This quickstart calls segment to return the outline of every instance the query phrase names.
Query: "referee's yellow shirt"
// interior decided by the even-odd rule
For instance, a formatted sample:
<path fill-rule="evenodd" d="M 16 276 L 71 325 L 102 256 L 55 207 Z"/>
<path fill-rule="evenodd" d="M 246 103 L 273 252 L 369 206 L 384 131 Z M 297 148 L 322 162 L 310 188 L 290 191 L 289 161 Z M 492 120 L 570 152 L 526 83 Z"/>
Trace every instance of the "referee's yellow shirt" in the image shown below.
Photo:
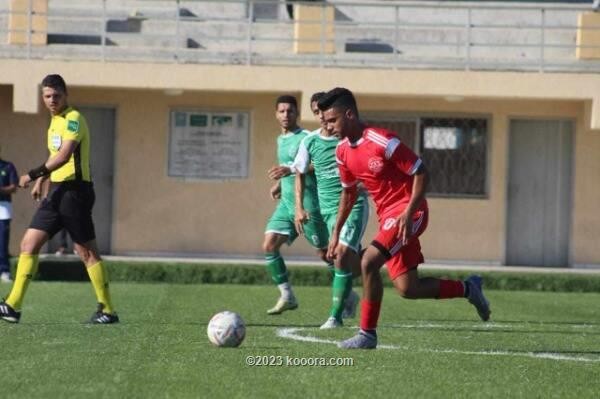
<path fill-rule="evenodd" d="M 48 132 L 48 148 L 51 156 L 57 155 L 64 141 L 71 140 L 78 142 L 76 149 L 67 163 L 52 172 L 50 178 L 51 182 L 78 181 L 91 181 L 90 164 L 90 136 L 86 120 L 79 112 L 68 106 L 61 114 L 52 116 Z"/>

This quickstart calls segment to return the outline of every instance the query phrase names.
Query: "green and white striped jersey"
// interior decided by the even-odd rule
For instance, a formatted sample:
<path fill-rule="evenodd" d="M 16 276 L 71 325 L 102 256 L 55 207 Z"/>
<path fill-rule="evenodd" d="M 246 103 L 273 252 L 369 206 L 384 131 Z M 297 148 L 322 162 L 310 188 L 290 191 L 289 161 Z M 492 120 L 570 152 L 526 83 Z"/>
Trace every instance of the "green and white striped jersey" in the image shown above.
<path fill-rule="evenodd" d="M 278 135 L 277 141 L 277 153 L 279 165 L 291 167 L 296 157 L 301 142 L 310 132 L 299 127 L 296 131 Z M 281 179 L 281 200 L 291 214 L 295 214 L 295 174 L 294 173 Z M 303 202 L 304 208 L 309 211 L 316 211 L 320 208 L 317 197 L 315 177 L 311 172 L 305 176 L 305 186 Z"/>
<path fill-rule="evenodd" d="M 342 190 L 336 158 L 335 151 L 340 140 L 335 136 L 325 136 L 320 134 L 321 129 L 317 129 L 306 136 L 302 141 L 293 164 L 293 170 L 297 170 L 301 173 L 306 173 L 311 162 L 313 163 L 316 178 L 318 199 L 322 215 L 337 213 Z M 361 191 L 356 203 L 366 200 L 365 192 Z M 306 177 L 311 176 L 308 173 Z"/>

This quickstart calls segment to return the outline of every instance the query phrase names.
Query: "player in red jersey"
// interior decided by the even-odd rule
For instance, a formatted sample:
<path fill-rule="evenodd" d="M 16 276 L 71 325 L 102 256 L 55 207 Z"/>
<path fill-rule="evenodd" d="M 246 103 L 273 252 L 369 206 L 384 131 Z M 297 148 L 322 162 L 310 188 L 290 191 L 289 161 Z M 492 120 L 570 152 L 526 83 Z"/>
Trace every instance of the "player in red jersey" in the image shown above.
<path fill-rule="evenodd" d="M 483 294 L 481 276 L 471 276 L 465 281 L 418 277 L 417 265 L 424 262 L 418 237 L 425 231 L 428 220 L 428 209 L 425 195 L 429 172 L 420 158 L 400 141 L 394 133 L 385 129 L 367 126 L 360 121 L 355 99 L 349 89 L 335 88 L 319 101 L 318 106 L 323 112 L 327 130 L 343 139 L 335 150 L 343 188 L 337 218 L 328 249 L 328 256 L 334 259 L 340 231 L 357 197 L 357 184 L 361 181 L 375 202 L 380 226 L 378 233 L 363 255 L 361 262 L 363 281 L 363 298 L 361 304 L 360 330 L 357 335 L 340 343 L 339 347 L 351 349 L 371 349 L 377 346 L 376 328 L 383 296 L 383 285 L 379 269 L 386 263 L 390 278 L 401 297 L 411 299 L 435 298 L 440 299 L 466 297 L 476 308 L 481 320 L 488 321 L 490 313 L 489 303 Z"/>

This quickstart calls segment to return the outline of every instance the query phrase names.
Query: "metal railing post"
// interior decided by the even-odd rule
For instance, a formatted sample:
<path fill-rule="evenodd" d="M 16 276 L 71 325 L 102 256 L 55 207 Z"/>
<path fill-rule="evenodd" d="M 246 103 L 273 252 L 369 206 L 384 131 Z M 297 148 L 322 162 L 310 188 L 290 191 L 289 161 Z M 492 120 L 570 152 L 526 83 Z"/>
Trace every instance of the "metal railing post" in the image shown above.
<path fill-rule="evenodd" d="M 101 48 L 101 58 L 102 62 L 106 62 L 106 45 L 107 33 L 106 31 L 107 19 L 106 0 L 102 0 L 102 8 L 101 31 L 101 41 L 102 39 Z"/>
<path fill-rule="evenodd" d="M 545 13 L 545 9 L 541 7 L 541 11 L 540 18 L 541 16 L 540 30 L 541 28 L 540 37 L 540 72 L 544 72 L 545 68 Z"/>
<path fill-rule="evenodd" d="M 397 4 L 395 7 L 395 16 L 394 37 L 394 69 L 398 69 L 398 65 L 400 60 L 399 43 L 399 7 Z"/>
<path fill-rule="evenodd" d="M 180 0 L 176 0 L 175 3 L 176 11 L 175 9 L 176 15 L 175 13 L 176 18 L 175 35 L 175 39 L 176 43 L 173 56 L 174 56 L 174 60 L 175 62 L 179 62 L 178 52 L 180 44 Z"/>
<path fill-rule="evenodd" d="M 29 0 L 28 4 L 27 25 L 27 59 L 31 59 L 32 32 L 33 12 L 33 0 Z"/>
<path fill-rule="evenodd" d="M 325 56 L 325 42 L 327 35 L 327 31 L 328 25 L 326 20 L 326 16 L 325 3 L 320 5 L 321 9 L 321 19 L 320 23 L 321 27 L 320 38 L 320 52 L 319 63 L 320 67 L 323 67 L 325 62 L 324 58 Z M 293 23 L 296 24 L 295 20 Z M 301 23 L 300 21 L 297 23 Z M 296 17 L 297 19 L 297 14 Z"/>
<path fill-rule="evenodd" d="M 254 14 L 254 1 L 250 0 L 248 2 L 248 18 L 247 41 L 247 45 L 246 64 L 251 66 L 252 60 L 252 37 Z"/>
<path fill-rule="evenodd" d="M 469 7 L 467 10 L 466 33 L 466 41 L 465 45 L 466 55 L 466 63 L 465 68 L 468 72 L 471 68 L 471 45 L 472 23 L 472 9 Z"/>

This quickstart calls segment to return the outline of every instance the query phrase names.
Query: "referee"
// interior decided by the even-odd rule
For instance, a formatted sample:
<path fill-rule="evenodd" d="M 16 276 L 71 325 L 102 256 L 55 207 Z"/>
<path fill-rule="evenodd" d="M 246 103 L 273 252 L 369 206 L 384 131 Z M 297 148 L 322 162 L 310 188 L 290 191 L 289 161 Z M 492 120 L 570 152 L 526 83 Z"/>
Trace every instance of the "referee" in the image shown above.
<path fill-rule="evenodd" d="M 74 243 L 75 248 L 85 265 L 96 294 L 98 302 L 98 309 L 92 316 L 90 322 L 96 324 L 118 323 L 119 319 L 111 303 L 107 273 L 99 255 L 95 239 L 95 233 L 92 217 L 92 209 L 95 197 L 90 171 L 90 136 L 85 118 L 77 111 L 68 105 L 66 83 L 60 75 L 53 74 L 45 77 L 42 82 L 42 96 L 44 104 L 51 114 L 51 121 L 46 135 L 50 156 L 44 163 L 19 178 L 19 186 L 25 188 L 33 182 L 32 197 L 39 201 L 42 196 L 42 185 L 49 177 L 50 187 L 47 197 L 43 199 L 32 220 L 21 242 L 19 259 L 12 289 L 6 300 L 0 303 L 0 318 L 10 323 L 18 323 L 21 316 L 20 310 L 26 290 L 38 267 L 38 255 L 41 248 L 51 237 L 63 228 L 68 231 Z"/>

